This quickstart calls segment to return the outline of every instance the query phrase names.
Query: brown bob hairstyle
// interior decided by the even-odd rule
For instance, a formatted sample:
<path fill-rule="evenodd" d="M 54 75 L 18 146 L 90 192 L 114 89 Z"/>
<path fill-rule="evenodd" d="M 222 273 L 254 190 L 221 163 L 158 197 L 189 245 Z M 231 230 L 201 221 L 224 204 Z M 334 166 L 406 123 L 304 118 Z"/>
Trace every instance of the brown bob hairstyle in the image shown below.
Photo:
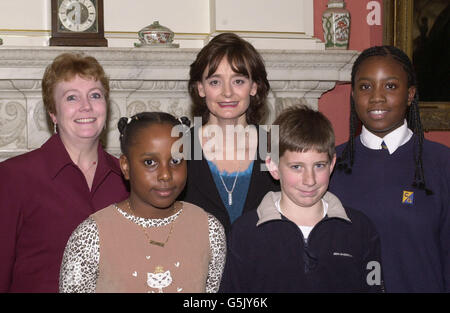
<path fill-rule="evenodd" d="M 200 97 L 198 90 L 198 82 L 202 81 L 203 75 L 207 69 L 206 78 L 214 74 L 223 58 L 226 57 L 234 72 L 241 74 L 250 78 L 257 84 L 257 92 L 255 96 L 250 96 L 250 102 L 249 107 L 246 113 L 246 119 L 248 124 L 259 124 L 265 115 L 266 111 L 265 102 L 270 88 L 265 67 L 264 62 L 261 56 L 251 44 L 233 33 L 223 33 L 213 38 L 198 54 L 196 58 L 190 67 L 190 79 L 188 85 L 188 89 L 193 102 L 192 112 L 194 116 L 201 116 L 203 125 L 209 120 L 209 112 L 204 98 Z"/>
<path fill-rule="evenodd" d="M 57 83 L 61 81 L 68 81 L 72 79 L 77 75 L 86 79 L 92 79 L 96 81 L 100 81 L 104 89 L 104 94 L 107 105 L 109 103 L 109 94 L 110 90 L 109 83 L 109 79 L 106 75 L 103 68 L 95 58 L 91 56 L 86 56 L 82 54 L 68 53 L 63 53 L 56 57 L 50 65 L 46 69 L 42 81 L 42 96 L 45 108 L 48 113 L 57 114 L 56 109 L 54 95 L 54 90 Z"/>
<path fill-rule="evenodd" d="M 335 136 L 331 122 L 320 112 L 312 109 L 304 105 L 297 105 L 299 106 L 290 107 L 284 110 L 276 119 L 272 124 L 279 125 L 279 157 L 281 158 L 286 151 L 299 152 L 315 151 L 321 153 L 327 153 L 330 162 L 335 154 Z"/>

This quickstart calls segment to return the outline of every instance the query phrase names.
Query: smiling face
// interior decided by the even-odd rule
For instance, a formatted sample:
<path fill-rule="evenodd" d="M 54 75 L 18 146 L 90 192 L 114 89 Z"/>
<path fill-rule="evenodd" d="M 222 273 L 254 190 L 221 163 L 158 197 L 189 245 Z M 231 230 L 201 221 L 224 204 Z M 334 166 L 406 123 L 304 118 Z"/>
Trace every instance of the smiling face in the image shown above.
<path fill-rule="evenodd" d="M 221 61 L 215 73 L 208 77 L 208 67 L 204 71 L 201 82 L 198 82 L 198 92 L 200 96 L 205 98 L 208 109 L 210 113 L 208 123 L 214 124 L 218 124 L 225 121 L 237 124 L 246 125 L 246 112 L 250 103 L 250 96 L 254 96 L 257 91 L 257 84 L 250 78 L 242 74 L 234 72 L 232 68 L 225 57 Z"/>
<path fill-rule="evenodd" d="M 68 81 L 63 80 L 57 83 L 54 90 L 55 107 L 56 113 L 49 113 L 52 120 L 58 127 L 58 132 L 62 139 L 74 142 L 86 140 L 98 140 L 106 121 L 107 105 L 104 93 L 104 89 L 100 81 L 96 81 L 92 79 L 85 79 L 77 75 Z"/>
<path fill-rule="evenodd" d="M 133 139 L 128 151 L 128 156 L 122 155 L 120 159 L 121 168 L 125 178 L 130 181 L 131 190 L 130 195 L 130 201 L 133 205 L 136 212 L 142 212 L 141 216 L 159 216 L 166 214 L 160 209 L 166 209 L 171 207 L 185 186 L 187 174 L 186 160 L 172 157 L 171 150 L 172 145 L 180 138 L 171 136 L 171 131 L 173 126 L 169 124 L 154 123 L 139 130 Z"/>
<path fill-rule="evenodd" d="M 302 208 L 314 210 L 321 206 L 320 200 L 327 190 L 329 182 L 329 178 L 332 172 L 336 159 L 335 155 L 331 161 L 326 152 L 307 151 L 305 152 L 286 151 L 280 158 L 278 166 L 270 160 L 269 169 L 271 174 L 275 179 L 280 180 L 281 190 L 281 197 L 280 206 L 284 208 Z"/>
<path fill-rule="evenodd" d="M 415 91 L 415 86 L 408 87 L 408 79 L 407 74 L 400 63 L 395 60 L 391 57 L 379 56 L 375 56 L 367 59 L 362 63 L 355 76 L 355 82 L 352 93 L 355 105 L 356 112 L 359 118 L 366 128 L 374 134 L 382 138 L 386 135 L 402 125 L 406 115 L 406 111 L 414 97 Z"/>

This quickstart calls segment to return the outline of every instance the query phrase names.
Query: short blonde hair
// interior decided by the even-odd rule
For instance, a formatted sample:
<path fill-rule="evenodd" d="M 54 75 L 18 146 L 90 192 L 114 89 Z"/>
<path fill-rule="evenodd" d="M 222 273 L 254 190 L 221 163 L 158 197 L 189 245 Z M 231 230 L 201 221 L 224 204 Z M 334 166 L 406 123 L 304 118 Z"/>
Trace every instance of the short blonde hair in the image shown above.
<path fill-rule="evenodd" d="M 54 96 L 54 90 L 57 83 L 61 81 L 69 81 L 77 75 L 84 78 L 93 79 L 96 81 L 100 81 L 104 89 L 104 94 L 107 104 L 109 103 L 109 94 L 110 90 L 109 83 L 109 79 L 106 75 L 103 68 L 95 58 L 91 56 L 86 56 L 82 54 L 70 53 L 63 53 L 56 57 L 50 65 L 46 69 L 42 81 L 42 97 L 46 111 L 53 114 L 56 114 L 56 108 Z"/>

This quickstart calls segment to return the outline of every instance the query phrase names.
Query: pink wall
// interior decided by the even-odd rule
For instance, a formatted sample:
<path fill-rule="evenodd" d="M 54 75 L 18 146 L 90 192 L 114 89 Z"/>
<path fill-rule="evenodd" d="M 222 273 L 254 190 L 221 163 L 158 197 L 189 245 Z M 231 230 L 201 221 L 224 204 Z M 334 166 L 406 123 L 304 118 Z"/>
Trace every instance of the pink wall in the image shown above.
<path fill-rule="evenodd" d="M 348 140 L 349 132 L 349 113 L 350 109 L 349 98 L 351 89 L 349 83 L 337 84 L 334 89 L 325 93 L 319 100 L 319 110 L 325 114 L 331 121 L 335 130 L 336 136 L 336 144 L 338 145 Z M 351 17 L 351 23 L 349 49 L 361 51 L 373 45 L 382 45 L 382 36 L 383 32 L 382 25 L 368 25 L 366 18 L 369 11 L 365 8 L 370 0 L 345 0 L 346 4 L 346 8 L 350 11 Z M 321 21 L 321 15 L 326 8 L 327 0 L 314 0 L 314 36 L 323 40 L 323 31 Z M 450 148 L 450 131 L 433 131 L 425 133 L 426 138 L 446 145 Z M 382 12 L 382 0 L 377 0 L 380 4 Z"/>

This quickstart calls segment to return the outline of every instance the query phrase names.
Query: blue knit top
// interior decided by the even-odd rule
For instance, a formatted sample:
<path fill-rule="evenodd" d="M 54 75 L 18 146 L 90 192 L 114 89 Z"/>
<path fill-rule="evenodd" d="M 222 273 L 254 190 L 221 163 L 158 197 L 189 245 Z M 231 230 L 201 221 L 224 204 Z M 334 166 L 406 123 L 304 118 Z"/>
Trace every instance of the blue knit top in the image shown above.
<path fill-rule="evenodd" d="M 252 175 L 253 161 L 252 161 L 247 169 L 241 172 L 236 171 L 231 173 L 224 171 L 220 172 L 216 165 L 211 161 L 207 160 L 209 166 L 216 186 L 224 205 L 228 212 L 230 219 L 232 224 L 238 217 L 242 215 L 243 208 L 246 200 L 251 176 Z M 221 176 L 228 190 L 231 191 L 235 180 L 236 179 L 236 175 L 240 175 L 237 178 L 235 187 L 232 193 L 232 205 L 229 205 L 228 198 L 228 193 L 223 185 L 222 181 L 219 176 Z"/>

